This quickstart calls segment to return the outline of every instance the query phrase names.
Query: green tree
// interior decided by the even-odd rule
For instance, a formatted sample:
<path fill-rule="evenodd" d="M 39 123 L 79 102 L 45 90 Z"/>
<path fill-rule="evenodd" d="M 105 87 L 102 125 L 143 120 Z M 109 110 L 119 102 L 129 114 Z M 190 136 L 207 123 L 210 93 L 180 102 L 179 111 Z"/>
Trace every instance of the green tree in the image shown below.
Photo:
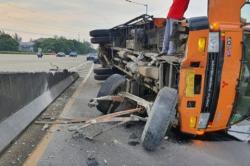
<path fill-rule="evenodd" d="M 22 42 L 22 37 L 20 37 L 16 32 L 13 37 L 13 39 L 15 39 L 18 43 Z"/>
<path fill-rule="evenodd" d="M 4 33 L 6 32 L 1 31 L 0 34 L 0 51 L 18 51 L 19 43 L 8 34 Z"/>
<path fill-rule="evenodd" d="M 63 37 L 59 37 L 55 36 L 54 38 L 42 38 L 35 41 L 35 50 L 37 51 L 38 48 L 42 48 L 43 51 L 47 53 L 51 53 L 64 52 L 68 55 L 71 51 L 75 51 L 79 53 L 80 54 L 85 54 L 91 52 L 95 52 L 95 51 L 94 47 L 93 49 L 90 43 L 85 41 L 86 42 L 80 42 L 76 40 L 69 40 Z"/>

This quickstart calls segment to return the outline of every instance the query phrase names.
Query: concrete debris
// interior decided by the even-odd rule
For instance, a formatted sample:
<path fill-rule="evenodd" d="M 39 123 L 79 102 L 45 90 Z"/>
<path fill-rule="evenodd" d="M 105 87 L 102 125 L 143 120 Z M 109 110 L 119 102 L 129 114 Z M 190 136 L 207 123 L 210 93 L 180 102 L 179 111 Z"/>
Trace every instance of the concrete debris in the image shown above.
<path fill-rule="evenodd" d="M 111 141 L 115 144 L 119 144 L 119 141 L 115 139 L 116 140 Z"/>
<path fill-rule="evenodd" d="M 166 136 L 165 135 L 164 140 L 168 140 L 169 138 L 170 137 Z"/>
<path fill-rule="evenodd" d="M 106 159 L 104 159 L 104 164 L 107 165 L 108 163 Z"/>
<path fill-rule="evenodd" d="M 73 132 L 74 131 L 78 131 L 79 127 L 80 126 L 74 125 L 73 126 L 69 126 L 68 129 L 68 131 Z"/>
<path fill-rule="evenodd" d="M 47 125 L 46 123 L 41 130 L 44 131 L 48 129 L 49 127 L 48 123 Z"/>

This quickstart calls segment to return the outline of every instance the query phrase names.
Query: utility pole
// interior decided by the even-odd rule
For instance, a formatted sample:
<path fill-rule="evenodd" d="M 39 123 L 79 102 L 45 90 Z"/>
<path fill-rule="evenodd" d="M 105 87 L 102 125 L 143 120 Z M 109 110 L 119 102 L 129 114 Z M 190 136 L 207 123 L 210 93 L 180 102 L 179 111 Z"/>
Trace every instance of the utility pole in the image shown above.
<path fill-rule="evenodd" d="M 146 9 L 146 14 L 148 14 L 148 4 L 142 3 L 137 2 L 129 0 L 124 0 L 127 2 L 132 3 L 138 5 L 144 6 Z"/>

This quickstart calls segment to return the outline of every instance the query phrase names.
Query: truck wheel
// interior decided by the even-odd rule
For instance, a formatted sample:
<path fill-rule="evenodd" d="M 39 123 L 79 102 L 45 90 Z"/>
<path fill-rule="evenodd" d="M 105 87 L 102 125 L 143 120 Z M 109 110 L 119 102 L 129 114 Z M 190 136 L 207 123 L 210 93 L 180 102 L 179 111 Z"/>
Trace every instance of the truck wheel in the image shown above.
<path fill-rule="evenodd" d="M 175 108 L 177 103 L 178 97 L 177 92 L 175 89 L 167 88 L 168 87 L 161 89 L 153 105 L 151 110 L 146 124 L 142 135 L 141 140 L 143 147 L 147 150 L 151 151 L 156 149 L 164 138 L 167 131 L 170 127 L 171 126 L 171 122 L 174 118 L 175 112 L 176 114 Z"/>
<path fill-rule="evenodd" d="M 102 75 L 109 74 L 109 75 L 114 74 L 114 72 L 112 68 L 95 68 L 94 71 L 94 73 L 98 75 Z"/>
<path fill-rule="evenodd" d="M 106 37 L 95 37 L 91 38 L 91 43 L 95 44 L 99 44 L 102 43 L 100 44 L 110 43 L 111 42 L 111 38 L 108 36 L 104 36 Z"/>
<path fill-rule="evenodd" d="M 99 30 L 94 30 L 90 31 L 90 36 L 94 37 L 98 37 L 109 36 L 110 34 L 110 30 L 108 29 L 97 29 Z"/>
<path fill-rule="evenodd" d="M 124 76 L 117 74 L 113 74 L 103 83 L 97 95 L 97 97 L 100 97 L 110 95 L 115 95 L 119 93 L 124 88 L 126 83 L 126 79 Z M 120 104 L 115 102 L 109 101 L 98 101 L 97 109 L 104 114 L 110 113 L 114 112 L 114 111 L 119 105 Z"/>
<path fill-rule="evenodd" d="M 95 80 L 99 81 L 103 81 L 107 79 L 107 78 L 111 76 L 111 74 L 104 74 L 102 75 L 96 74 L 94 77 Z"/>

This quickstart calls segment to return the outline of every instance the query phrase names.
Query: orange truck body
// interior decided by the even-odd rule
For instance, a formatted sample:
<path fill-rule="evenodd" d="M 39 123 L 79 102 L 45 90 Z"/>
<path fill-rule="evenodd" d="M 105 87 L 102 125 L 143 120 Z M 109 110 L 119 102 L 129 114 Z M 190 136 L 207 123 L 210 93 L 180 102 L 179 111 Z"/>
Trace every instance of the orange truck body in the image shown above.
<path fill-rule="evenodd" d="M 180 117 L 180 128 L 182 132 L 197 135 L 201 135 L 207 132 L 222 130 L 227 128 L 233 112 L 234 103 L 236 98 L 236 90 L 240 74 L 241 66 L 242 53 L 243 31 L 241 27 L 240 12 L 241 8 L 245 2 L 244 0 L 209 0 L 208 5 L 208 12 L 209 24 L 211 25 L 211 29 L 219 33 L 219 37 L 223 44 L 224 49 L 222 53 L 224 57 L 219 87 L 220 91 L 218 96 L 218 101 L 214 110 L 212 110 L 214 113 L 213 117 L 208 120 L 207 127 L 199 128 L 199 125 L 203 109 L 203 105 L 206 80 L 207 64 L 209 51 L 208 50 L 209 37 L 211 30 L 190 31 L 189 36 L 186 54 L 180 70 L 179 95 L 180 101 L 178 106 L 178 110 Z M 194 87 L 195 78 L 200 78 L 200 88 L 195 94 L 193 89 L 189 87 Z M 205 46 L 203 49 L 198 47 L 200 44 Z M 192 63 L 200 64 L 192 67 Z"/>

